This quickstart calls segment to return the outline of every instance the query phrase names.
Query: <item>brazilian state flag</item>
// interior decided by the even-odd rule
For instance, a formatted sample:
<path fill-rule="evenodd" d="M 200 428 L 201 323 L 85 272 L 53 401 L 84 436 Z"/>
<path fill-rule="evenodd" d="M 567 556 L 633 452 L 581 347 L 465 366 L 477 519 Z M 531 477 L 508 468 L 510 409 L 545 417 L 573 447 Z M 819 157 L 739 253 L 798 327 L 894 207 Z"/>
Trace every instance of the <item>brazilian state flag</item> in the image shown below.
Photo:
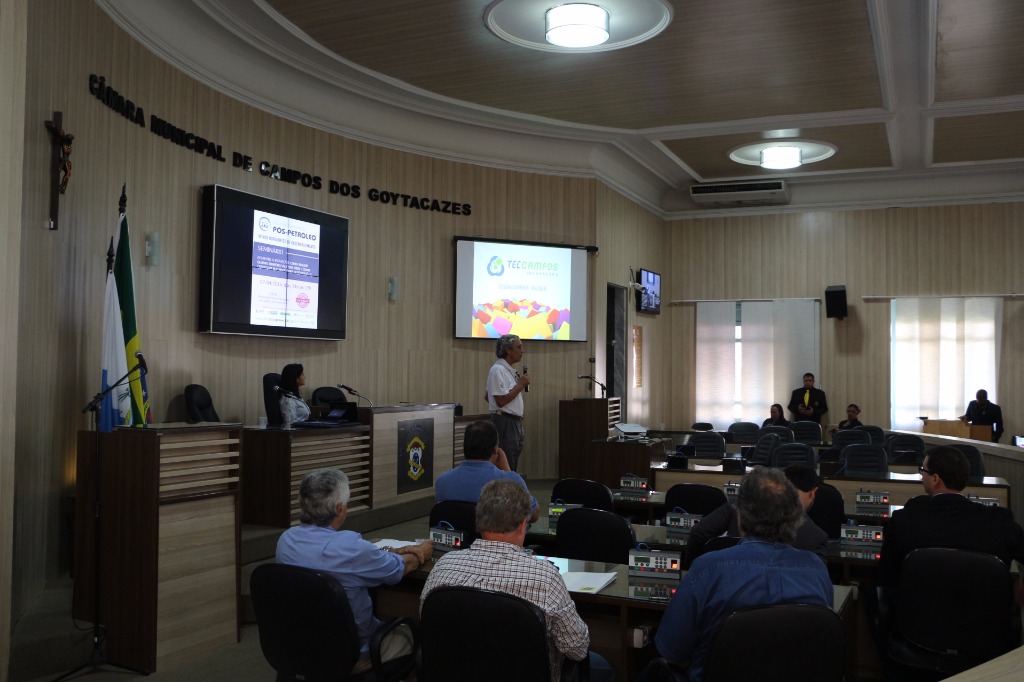
<path fill-rule="evenodd" d="M 128 221 L 125 213 L 121 212 L 119 218 L 119 227 L 116 242 L 113 272 L 116 284 L 117 296 L 120 305 L 124 344 L 127 367 L 134 367 L 139 363 L 136 354 L 141 348 L 141 344 L 136 315 L 133 270 L 131 256 Z M 152 412 L 148 395 L 146 375 L 140 371 L 132 375 L 130 385 L 131 391 L 131 426 L 142 426 L 152 422 Z"/>

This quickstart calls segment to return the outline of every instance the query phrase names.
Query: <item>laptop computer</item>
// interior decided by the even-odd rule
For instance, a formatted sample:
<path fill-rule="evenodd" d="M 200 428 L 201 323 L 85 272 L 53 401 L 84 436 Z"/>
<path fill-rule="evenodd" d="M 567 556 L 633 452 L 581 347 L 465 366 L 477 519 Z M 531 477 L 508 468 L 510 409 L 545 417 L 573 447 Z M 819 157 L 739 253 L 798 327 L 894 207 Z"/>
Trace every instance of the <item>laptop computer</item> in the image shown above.
<path fill-rule="evenodd" d="M 355 402 L 336 403 L 338 404 L 326 414 L 315 420 L 309 420 L 302 422 L 297 422 L 293 424 L 293 428 L 333 428 L 359 425 L 357 406 Z"/>

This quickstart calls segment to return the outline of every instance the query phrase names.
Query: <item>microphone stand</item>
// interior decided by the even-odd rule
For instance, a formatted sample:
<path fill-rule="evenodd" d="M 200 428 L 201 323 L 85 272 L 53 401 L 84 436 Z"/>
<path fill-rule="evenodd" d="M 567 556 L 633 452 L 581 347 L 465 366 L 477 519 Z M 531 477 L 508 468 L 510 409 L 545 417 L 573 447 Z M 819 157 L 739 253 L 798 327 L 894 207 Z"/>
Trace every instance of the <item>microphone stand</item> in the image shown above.
<path fill-rule="evenodd" d="M 595 384 L 601 387 L 602 393 L 601 397 L 603 400 L 606 396 L 606 386 L 595 378 L 587 375 L 583 375 L 578 378 L 584 379 L 588 379 L 591 383 L 591 388 Z"/>
<path fill-rule="evenodd" d="M 90 402 L 82 409 L 83 413 L 92 411 L 94 429 L 92 461 L 94 498 L 93 531 L 93 623 L 92 648 L 89 658 L 83 663 L 54 679 L 53 682 L 60 682 L 87 668 L 95 669 L 104 666 L 110 666 L 142 675 L 149 675 L 150 671 L 137 668 L 109 660 L 104 653 L 106 630 L 101 624 L 101 581 L 100 576 L 101 556 L 101 477 L 102 471 L 99 427 L 103 400 L 116 388 L 124 384 L 133 373 L 146 374 L 139 364 L 135 364 L 127 373 L 106 389 L 96 394 Z"/>
<path fill-rule="evenodd" d="M 356 396 L 357 398 L 361 398 L 366 400 L 371 408 L 374 407 L 372 401 L 368 398 L 362 395 L 353 389 L 349 388 L 348 390 L 351 394 Z"/>

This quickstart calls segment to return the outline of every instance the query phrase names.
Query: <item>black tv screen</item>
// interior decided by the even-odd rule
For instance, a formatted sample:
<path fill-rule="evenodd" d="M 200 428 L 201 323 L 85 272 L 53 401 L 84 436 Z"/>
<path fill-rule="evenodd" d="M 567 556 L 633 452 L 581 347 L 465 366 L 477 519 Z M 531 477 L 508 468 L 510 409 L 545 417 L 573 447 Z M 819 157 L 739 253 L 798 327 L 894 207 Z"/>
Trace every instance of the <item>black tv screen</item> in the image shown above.
<path fill-rule="evenodd" d="M 346 337 L 348 219 L 217 185 L 203 187 L 203 203 L 199 316 L 200 332 L 338 340 Z"/>
<path fill-rule="evenodd" d="M 638 312 L 656 314 L 660 313 L 661 295 L 661 278 L 660 274 L 644 269 L 640 269 L 638 273 L 638 279 L 637 283 L 639 287 L 636 291 L 636 308 Z"/>
<path fill-rule="evenodd" d="M 588 283 L 588 247 L 455 237 L 455 290 L 454 321 L 456 338 L 497 338 L 505 334 L 515 334 L 524 339 L 548 341 L 587 341 Z"/>

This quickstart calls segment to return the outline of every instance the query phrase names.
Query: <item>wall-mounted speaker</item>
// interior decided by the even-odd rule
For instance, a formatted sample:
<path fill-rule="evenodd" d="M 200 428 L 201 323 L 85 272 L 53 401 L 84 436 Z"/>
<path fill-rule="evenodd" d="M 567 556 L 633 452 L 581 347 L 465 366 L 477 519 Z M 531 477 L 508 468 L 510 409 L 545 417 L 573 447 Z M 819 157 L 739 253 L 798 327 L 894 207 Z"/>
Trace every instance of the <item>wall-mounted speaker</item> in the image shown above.
<path fill-rule="evenodd" d="M 827 318 L 835 318 L 842 319 L 846 317 L 848 312 L 847 305 L 846 289 L 845 285 L 834 285 L 826 287 L 825 294 L 825 301 Z"/>

